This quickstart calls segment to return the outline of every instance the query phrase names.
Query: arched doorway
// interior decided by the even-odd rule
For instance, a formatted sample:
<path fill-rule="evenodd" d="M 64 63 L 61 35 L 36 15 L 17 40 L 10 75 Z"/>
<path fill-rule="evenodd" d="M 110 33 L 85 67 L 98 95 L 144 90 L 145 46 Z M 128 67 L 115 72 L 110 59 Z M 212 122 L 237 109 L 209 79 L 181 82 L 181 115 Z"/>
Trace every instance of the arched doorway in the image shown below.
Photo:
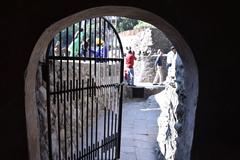
<path fill-rule="evenodd" d="M 26 107 L 26 113 L 29 147 L 30 159 L 40 159 L 39 140 L 39 131 L 37 119 L 36 99 L 35 93 L 37 64 L 39 59 L 42 54 L 46 53 L 48 46 L 48 44 L 51 40 L 61 29 L 70 25 L 78 21 L 93 17 L 96 17 L 108 15 L 121 16 L 138 19 L 145 21 L 152 24 L 157 27 L 164 32 L 169 39 L 175 46 L 179 52 L 185 67 L 185 75 L 184 79 L 185 83 L 185 88 L 187 93 L 187 97 L 184 105 L 187 109 L 185 124 L 186 132 L 184 135 L 183 142 L 188 137 L 188 142 L 184 144 L 188 146 L 188 151 L 184 153 L 187 159 L 190 157 L 189 152 L 190 152 L 193 135 L 194 122 L 194 118 L 196 107 L 197 98 L 198 90 L 198 76 L 197 67 L 192 53 L 190 49 L 179 33 L 169 24 L 160 17 L 154 14 L 147 11 L 132 7 L 114 6 L 103 6 L 105 7 L 100 7 L 89 9 L 63 19 L 59 21 L 51 26 L 42 34 L 35 47 L 31 56 L 27 70 L 25 85 L 26 99 L 25 97 Z"/>

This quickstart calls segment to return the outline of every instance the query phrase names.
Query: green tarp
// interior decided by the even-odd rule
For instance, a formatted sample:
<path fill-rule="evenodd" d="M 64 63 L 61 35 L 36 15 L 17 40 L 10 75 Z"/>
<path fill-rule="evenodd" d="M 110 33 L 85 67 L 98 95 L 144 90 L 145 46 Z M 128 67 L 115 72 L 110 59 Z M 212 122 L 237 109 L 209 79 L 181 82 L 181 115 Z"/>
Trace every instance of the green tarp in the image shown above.
<path fill-rule="evenodd" d="M 74 41 L 71 42 L 68 48 L 69 54 L 69 56 L 74 56 L 72 55 L 77 56 L 79 53 L 79 45 L 81 45 L 81 42 L 79 42 L 79 34 L 76 36 L 75 37 Z M 81 34 L 81 39 L 83 39 L 83 35 L 81 31 L 80 36 Z M 74 45 L 74 51 L 73 48 L 73 43 Z"/>

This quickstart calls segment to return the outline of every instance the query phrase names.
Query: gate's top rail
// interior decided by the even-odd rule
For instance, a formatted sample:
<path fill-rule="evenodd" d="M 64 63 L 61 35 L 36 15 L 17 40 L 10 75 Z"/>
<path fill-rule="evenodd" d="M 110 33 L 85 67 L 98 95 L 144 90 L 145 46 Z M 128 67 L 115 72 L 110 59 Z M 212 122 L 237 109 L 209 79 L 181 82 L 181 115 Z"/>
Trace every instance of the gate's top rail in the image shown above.
<path fill-rule="evenodd" d="M 119 35 L 114 27 L 106 18 L 102 17 L 98 17 L 96 18 L 86 19 L 73 24 L 70 26 L 65 28 L 58 33 L 54 37 L 50 43 L 48 49 L 48 55 L 50 60 L 52 58 L 59 59 L 59 57 L 66 59 L 65 58 L 70 60 L 75 58 L 82 59 L 86 58 L 88 59 L 92 58 L 101 60 L 100 59 L 110 60 L 114 60 L 115 58 L 119 59 L 123 59 L 123 50 Z"/>

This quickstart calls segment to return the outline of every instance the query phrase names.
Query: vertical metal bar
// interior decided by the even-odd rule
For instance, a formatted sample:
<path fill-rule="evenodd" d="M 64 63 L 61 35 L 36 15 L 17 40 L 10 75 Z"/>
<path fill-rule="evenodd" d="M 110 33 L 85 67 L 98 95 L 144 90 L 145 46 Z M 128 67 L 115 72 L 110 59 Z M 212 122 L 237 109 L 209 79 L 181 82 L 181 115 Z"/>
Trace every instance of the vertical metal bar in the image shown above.
<path fill-rule="evenodd" d="M 86 43 L 89 43 L 88 46 L 89 57 L 91 57 L 91 36 L 92 38 L 91 32 L 91 28 L 92 20 L 90 17 L 89 22 L 89 42 Z M 90 85 L 91 87 L 92 73 L 92 63 L 90 58 L 89 61 L 89 75 Z M 90 88 L 89 92 L 90 90 L 90 97 L 91 95 L 91 91 L 92 91 Z"/>
<path fill-rule="evenodd" d="M 107 105 L 107 115 L 108 119 L 107 122 L 108 120 L 107 124 L 108 122 L 107 127 L 107 137 L 108 141 L 110 141 L 110 115 L 111 99 L 111 88 L 110 84 L 114 82 L 110 81 L 109 73 L 110 69 L 111 69 L 109 65 L 109 61 L 106 61 L 104 62 L 106 70 L 105 71 L 105 76 L 104 76 L 106 80 L 104 81 L 106 81 L 108 86 L 107 89 L 108 94 Z M 109 160 L 110 158 L 110 143 L 108 142 L 107 146 L 108 158 Z M 103 18 L 104 22 L 104 32 L 105 32 L 105 21 Z M 104 33 L 104 37 L 105 37 L 105 33 Z"/>
<path fill-rule="evenodd" d="M 72 57 L 74 57 L 75 51 L 75 42 L 74 44 L 75 40 L 75 24 L 73 24 L 72 29 L 72 42 L 73 46 L 72 51 L 73 54 Z"/>
<path fill-rule="evenodd" d="M 99 146 L 99 142 L 97 142 L 97 149 L 98 147 L 97 152 L 97 160 L 99 160 L 99 150 L 100 150 Z"/>
<path fill-rule="evenodd" d="M 86 32 L 87 25 L 87 22 L 88 21 L 84 20 L 84 47 L 83 45 L 84 49 L 83 47 L 84 51 L 84 57 L 86 57 L 86 50 L 87 52 L 86 45 L 86 34 L 87 30 Z"/>
<path fill-rule="evenodd" d="M 91 160 L 94 160 L 95 158 L 95 148 L 96 148 L 95 144 L 92 144 L 91 151 Z"/>
<path fill-rule="evenodd" d="M 106 140 L 107 142 L 106 133 L 107 135 L 106 131 L 107 127 L 106 126 L 106 115 L 107 117 L 106 112 L 106 107 L 105 105 L 104 112 L 104 140 L 103 138 L 104 145 L 103 149 L 105 154 L 105 160 L 107 158 L 106 155 L 107 155 L 106 152 Z"/>
<path fill-rule="evenodd" d="M 91 160 L 91 146 L 89 144 L 88 151 L 88 160 Z"/>
<path fill-rule="evenodd" d="M 86 92 L 87 97 L 87 101 L 86 106 L 87 107 L 86 110 L 86 148 L 88 148 L 88 110 L 89 96 L 89 79 L 87 79 L 87 85 L 86 90 L 87 94 Z"/>
<path fill-rule="evenodd" d="M 56 91 L 55 76 L 55 51 L 54 47 L 55 49 L 54 44 L 54 37 L 52 40 L 52 45 L 53 59 L 52 58 L 53 64 L 53 72 L 52 70 L 53 76 L 53 91 L 55 92 Z M 56 101 L 56 96 L 54 93 L 53 97 L 54 95 L 53 100 L 54 105 Z"/>
<path fill-rule="evenodd" d="M 85 154 L 86 158 L 85 156 L 86 160 L 90 160 L 88 158 L 88 152 L 89 150 L 87 146 L 86 148 L 86 156 Z"/>
<path fill-rule="evenodd" d="M 115 112 L 111 111 L 112 116 L 110 117 L 112 118 L 111 121 L 112 122 L 111 125 L 111 137 L 114 138 L 113 128 L 114 118 L 114 113 Z M 113 160 L 114 150 L 114 141 L 111 142 L 112 154 L 112 158 Z"/>
<path fill-rule="evenodd" d="M 104 18 L 103 20 L 103 39 L 104 43 L 102 48 L 102 52 L 103 58 L 107 58 L 105 51 L 107 50 L 105 50 L 106 44 L 106 38 L 105 34 L 106 30 L 106 24 Z"/>
<path fill-rule="evenodd" d="M 79 151 L 79 138 L 78 140 L 79 136 L 78 138 L 79 134 L 78 122 L 79 124 L 78 119 L 78 91 L 74 92 L 76 93 L 76 104 L 75 102 L 76 106 L 76 145 L 77 155 L 76 156 L 78 160 L 79 157 L 79 153 L 78 155 Z M 76 80 L 76 88 L 78 88 L 78 80 Z"/>
<path fill-rule="evenodd" d="M 88 146 L 86 149 L 85 155 L 85 159 L 88 160 Z"/>
<path fill-rule="evenodd" d="M 67 122 L 66 111 L 66 92 L 65 94 L 66 88 L 66 81 L 64 81 L 63 86 L 64 90 L 64 94 L 63 99 L 64 105 L 63 109 L 64 107 L 64 142 L 65 146 L 64 144 L 65 150 L 65 159 L 67 159 L 67 127 L 66 120 Z"/>
<path fill-rule="evenodd" d="M 89 155 L 90 148 L 88 146 L 87 149 L 87 160 L 89 160 L 90 156 Z"/>
<path fill-rule="evenodd" d="M 110 128 L 110 111 L 111 110 L 107 109 L 108 119 L 108 126 L 107 124 L 108 128 L 107 131 L 109 132 L 107 133 L 108 135 L 107 135 L 109 138 L 110 134 L 109 135 Z"/>
<path fill-rule="evenodd" d="M 112 115 L 111 118 L 112 118 L 111 121 L 111 137 L 114 133 L 113 132 L 113 129 L 114 125 L 113 127 L 114 119 L 114 111 L 112 109 L 111 114 Z"/>
<path fill-rule="evenodd" d="M 91 45 L 92 35 L 92 28 L 91 30 L 92 26 L 92 20 L 90 17 L 89 22 L 89 40 L 88 44 L 89 42 L 88 46 L 89 48 L 88 49 L 89 53 L 89 57 L 93 57 L 91 55 L 91 49 L 92 43 Z M 90 64 L 91 64 L 91 58 L 90 60 Z M 90 72 L 91 73 L 91 69 Z M 91 76 L 91 74 L 89 75 Z M 89 78 L 91 79 L 91 77 Z M 91 66 L 92 65 L 90 65 L 90 66 Z"/>
<path fill-rule="evenodd" d="M 110 141 L 110 132 L 109 134 L 110 128 L 110 110 L 108 108 L 108 138 Z M 109 156 L 108 156 L 110 159 L 110 144 L 106 145 L 109 147 L 107 147 L 109 155 L 108 153 Z"/>
<path fill-rule="evenodd" d="M 99 42 L 101 42 L 101 17 L 99 17 Z M 99 50 L 98 52 L 100 53 L 98 53 L 100 58 L 100 62 L 102 62 L 101 49 L 101 45 L 98 46 Z"/>
<path fill-rule="evenodd" d="M 115 36 L 115 46 L 117 49 L 117 44 L 118 42 Z M 117 50 L 115 50 L 115 56 L 116 54 L 119 59 L 117 52 L 119 51 Z"/>
<path fill-rule="evenodd" d="M 93 89 L 94 84 L 94 80 L 92 77 L 91 86 L 91 146 L 93 149 L 93 106 L 94 100 L 93 102 L 94 98 L 94 96 L 93 92 L 94 94 Z"/>
<path fill-rule="evenodd" d="M 73 125 L 72 124 L 72 97 L 73 99 L 72 90 L 72 80 L 70 80 L 70 146 L 71 156 L 70 154 L 71 160 L 73 159 L 73 134 L 72 129 Z"/>
<path fill-rule="evenodd" d="M 51 129 L 52 128 L 51 125 L 51 104 L 50 100 L 51 102 L 50 95 L 50 71 L 49 64 L 50 66 L 49 61 L 49 52 L 47 52 L 46 55 L 47 72 L 48 77 L 46 81 L 48 82 L 46 82 L 47 84 L 47 114 L 48 130 L 48 142 L 49 156 L 49 160 L 52 160 L 53 156 L 52 158 L 52 144 Z"/>
<path fill-rule="evenodd" d="M 81 20 L 79 23 L 79 44 L 78 42 L 79 48 L 79 57 L 81 56 L 81 46 L 80 42 L 82 41 L 81 36 L 81 31 L 82 33 L 81 29 L 82 31 L 81 24 Z M 79 85 L 79 89 L 81 86 L 81 63 L 80 57 L 79 59 L 78 73 Z M 80 97 L 80 88 L 79 90 L 79 99 Z"/>
<path fill-rule="evenodd" d="M 115 139 L 117 137 L 117 120 L 118 118 L 116 113 L 115 115 L 115 129 L 114 133 L 115 131 L 114 135 Z M 114 143 L 115 149 L 115 158 L 117 158 L 117 141 L 118 141 L 117 139 L 113 140 L 116 142 Z"/>
<path fill-rule="evenodd" d="M 116 58 L 116 56 L 114 54 L 114 44 L 113 46 L 114 37 L 112 35 L 111 39 L 110 44 L 111 42 L 110 46 L 111 44 L 111 51 L 112 57 Z M 113 33 L 113 31 L 110 32 Z M 109 24 L 108 23 L 108 25 L 109 25 Z"/>
<path fill-rule="evenodd" d="M 81 22 L 80 20 L 78 24 L 79 26 L 78 30 L 79 34 L 78 36 L 79 36 L 78 46 L 79 50 L 77 51 L 79 51 L 78 54 L 80 58 L 81 56 L 81 41 L 82 41 L 81 37 L 82 39 L 81 34 L 82 30 L 81 26 Z"/>
<path fill-rule="evenodd" d="M 83 120 L 84 112 L 84 89 L 83 91 L 84 85 L 84 80 L 82 80 L 82 86 L 81 91 L 82 89 L 81 100 L 81 104 L 82 102 L 81 109 L 81 115 L 82 113 L 81 118 L 81 125 L 82 123 L 81 127 L 82 141 L 81 148 L 83 153 L 84 146 L 83 148 L 84 140 L 84 126 L 83 128 L 84 124 Z"/>
<path fill-rule="evenodd" d="M 118 110 L 117 106 L 118 107 L 117 103 L 118 99 L 117 94 L 118 91 L 117 86 L 114 90 L 114 94 L 115 100 L 113 106 L 114 106 L 113 115 L 114 121 L 114 125 L 113 129 L 114 127 L 113 131 L 114 139 L 116 136 L 117 125 L 116 127 L 117 123 L 116 115 L 118 111 Z M 114 142 L 114 148 L 116 146 Z M 116 142 L 116 139 L 115 140 Z"/>
<path fill-rule="evenodd" d="M 63 70 L 62 63 L 62 53 L 60 50 L 60 89 L 62 92 L 63 88 L 63 81 L 62 76 L 63 78 L 62 71 Z M 61 51 L 62 43 L 62 35 L 60 31 L 59 35 L 59 39 L 60 43 L 59 41 L 60 45 L 60 49 Z M 63 98 L 62 93 L 61 95 L 61 104 L 63 100 Z M 66 40 L 67 42 L 67 39 Z"/>
<path fill-rule="evenodd" d="M 104 18 L 103 21 L 104 25 L 103 30 L 103 37 L 104 43 L 106 39 L 105 38 L 106 27 L 106 23 L 104 22 L 106 22 Z"/>
<path fill-rule="evenodd" d="M 96 98 L 96 128 L 95 141 L 97 144 L 98 140 L 98 98 Z"/>
<path fill-rule="evenodd" d="M 102 84 L 103 83 L 102 80 L 103 74 L 102 76 L 103 72 L 100 70 L 102 70 L 101 63 L 101 57 L 99 53 L 100 53 L 100 45 L 96 46 L 98 47 L 98 52 L 95 54 L 97 54 L 98 62 L 98 67 L 99 65 L 98 70 L 98 77 L 99 75 L 98 79 L 100 80 L 98 80 L 100 87 Z M 101 36 L 101 19 L 99 16 L 98 21 L 98 36 L 100 42 Z M 101 86 L 100 90 L 101 94 L 103 94 L 104 87 L 103 89 Z M 104 95 L 103 98 L 104 100 Z M 104 103 L 103 105 L 105 105 Z"/>
<path fill-rule="evenodd" d="M 84 159 L 86 159 L 86 151 L 87 153 L 86 148 L 84 148 L 83 155 L 84 157 L 85 155 Z"/>
<path fill-rule="evenodd" d="M 93 144 L 91 150 L 91 160 L 94 160 L 95 158 L 95 148 L 96 148 L 95 144 Z"/>
<path fill-rule="evenodd" d="M 103 140 L 105 141 L 103 141 L 105 145 L 106 139 L 105 140 L 106 134 L 106 105 L 104 108 L 104 139 Z M 105 148 L 105 147 L 104 146 L 104 148 Z"/>
<path fill-rule="evenodd" d="M 114 141 L 112 141 L 112 146 L 111 144 L 112 152 L 112 159 L 116 158 L 115 157 L 115 152 L 116 152 L 115 148 L 115 144 L 116 140 L 115 138 L 116 136 L 114 132 L 115 131 L 114 124 L 116 125 L 115 118 L 116 102 L 118 99 L 116 94 L 116 90 L 117 90 L 115 86 L 114 88 L 112 88 L 113 99 L 112 108 L 112 125 L 111 130 L 112 138 L 114 138 Z M 116 65 L 116 62 L 114 61 L 112 61 L 112 67 L 115 68 L 114 66 Z M 112 69 L 111 74 L 112 75 L 114 75 L 115 77 L 118 75 L 114 74 L 114 69 Z M 116 78 L 113 78 L 113 81 L 116 83 L 114 79 Z"/>
<path fill-rule="evenodd" d="M 104 148 L 103 150 L 104 146 L 103 147 L 104 143 L 103 141 L 105 140 L 101 140 L 101 146 L 100 144 L 101 148 L 101 160 L 103 160 L 103 156 Z"/>
<path fill-rule="evenodd" d="M 74 38 L 73 43 L 73 87 L 75 90 L 75 47 L 78 47 L 76 46 L 75 45 L 75 38 L 77 39 L 77 37 L 75 37 L 75 29 L 75 24 L 73 24 L 73 34 Z M 75 100 L 75 94 L 73 94 L 73 100 Z"/>
<path fill-rule="evenodd" d="M 88 150 L 88 159 L 90 160 L 91 158 L 91 152 L 90 154 L 91 150 L 91 147 L 89 145 Z"/>
<path fill-rule="evenodd" d="M 57 95 L 57 112 L 58 122 L 57 120 L 58 128 L 58 145 L 59 143 L 58 150 L 59 148 L 58 152 L 59 156 L 59 160 L 61 160 L 61 132 L 60 134 L 61 129 L 60 126 L 61 128 L 60 121 L 60 108 L 59 99 L 59 95 Z M 57 82 L 57 92 L 59 92 L 59 82 Z"/>
<path fill-rule="evenodd" d="M 97 26 L 97 20 L 95 17 L 94 21 L 95 25 L 94 23 L 94 43 L 95 41 L 94 46 L 94 59 L 95 57 L 94 64 L 94 75 L 96 78 L 96 41 L 97 33 L 96 35 L 97 28 L 96 30 Z"/>
<path fill-rule="evenodd" d="M 105 151 L 104 149 L 105 155 L 105 159 L 107 159 L 107 155 L 108 151 L 107 148 L 108 150 L 107 146 L 108 147 L 106 144 L 106 141 L 104 145 L 105 145 Z"/>
<path fill-rule="evenodd" d="M 111 148 L 112 154 L 111 152 L 112 158 L 111 159 L 113 160 L 114 158 L 114 142 L 115 140 L 111 142 Z"/>
<path fill-rule="evenodd" d="M 69 90 L 69 65 L 68 54 L 66 55 L 67 59 L 67 90 Z M 67 101 L 69 101 L 69 92 L 67 92 Z M 66 38 L 68 42 L 68 28 L 67 26 L 67 30 L 66 34 L 67 32 L 67 37 Z"/>
<path fill-rule="evenodd" d="M 118 128 L 118 147 L 117 158 L 120 158 L 121 140 L 121 133 L 122 117 L 122 98 L 123 94 L 122 91 L 123 87 L 122 84 L 119 88 L 120 95 L 119 102 L 119 113 Z M 122 72 L 123 74 L 124 61 L 122 58 L 120 62 L 121 62 L 120 74 L 121 72 L 120 77 L 120 82 L 124 81 L 123 80 L 123 76 Z"/>

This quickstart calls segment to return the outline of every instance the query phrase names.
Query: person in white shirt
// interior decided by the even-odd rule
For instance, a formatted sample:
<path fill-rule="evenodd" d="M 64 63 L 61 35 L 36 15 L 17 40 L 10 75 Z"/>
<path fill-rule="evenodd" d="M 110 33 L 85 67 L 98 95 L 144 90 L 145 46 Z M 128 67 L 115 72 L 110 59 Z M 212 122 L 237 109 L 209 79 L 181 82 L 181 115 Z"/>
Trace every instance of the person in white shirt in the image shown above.
<path fill-rule="evenodd" d="M 173 46 L 171 46 L 171 50 L 172 51 L 168 52 L 167 57 L 167 62 L 168 76 L 172 77 L 174 80 L 176 69 L 176 67 L 182 66 L 182 62 L 180 57 L 177 52 L 176 48 Z"/>

